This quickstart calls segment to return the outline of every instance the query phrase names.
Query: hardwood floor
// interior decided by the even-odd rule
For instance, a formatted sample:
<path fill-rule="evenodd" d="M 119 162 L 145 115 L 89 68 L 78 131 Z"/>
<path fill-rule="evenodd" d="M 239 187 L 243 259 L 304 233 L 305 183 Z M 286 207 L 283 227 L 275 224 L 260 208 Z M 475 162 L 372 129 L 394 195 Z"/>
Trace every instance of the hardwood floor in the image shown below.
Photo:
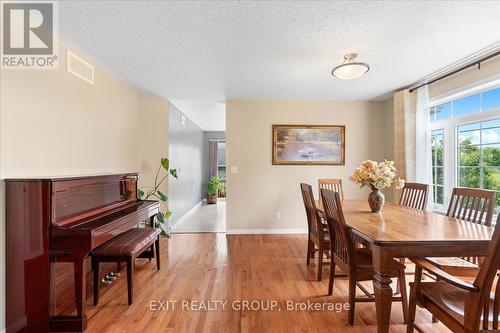
<path fill-rule="evenodd" d="M 90 294 L 87 300 L 89 321 L 87 332 L 316 332 L 376 332 L 375 307 L 373 303 L 356 303 L 355 326 L 347 326 L 347 311 L 287 310 L 287 301 L 301 302 L 327 303 L 336 303 L 342 305 L 347 301 L 348 288 L 347 278 L 336 278 L 333 297 L 326 296 L 328 279 L 317 283 L 315 262 L 307 268 L 305 264 L 306 235 L 238 235 L 212 234 L 175 234 L 170 240 L 162 239 L 162 269 L 157 273 L 155 261 L 137 260 L 134 282 L 134 304 L 127 306 L 126 278 L 124 273 L 111 286 L 102 286 L 99 306 L 93 306 Z M 182 302 L 203 301 L 227 301 L 224 311 L 218 303 L 218 309 L 203 311 L 187 310 Z M 442 324 L 431 324 L 431 317 L 422 310 L 417 310 L 417 322 L 422 323 L 427 332 L 449 332 Z M 394 302 L 391 320 L 391 332 L 405 332 L 400 304 Z M 274 300 L 278 306 L 273 310 L 236 309 L 242 300 L 261 301 L 261 306 L 270 307 Z M 167 308 L 167 301 L 177 301 L 175 309 L 161 309 L 159 301 L 164 302 L 162 307 Z M 324 265 L 324 273 L 327 277 L 328 266 Z M 149 309 L 152 304 L 157 311 Z"/>

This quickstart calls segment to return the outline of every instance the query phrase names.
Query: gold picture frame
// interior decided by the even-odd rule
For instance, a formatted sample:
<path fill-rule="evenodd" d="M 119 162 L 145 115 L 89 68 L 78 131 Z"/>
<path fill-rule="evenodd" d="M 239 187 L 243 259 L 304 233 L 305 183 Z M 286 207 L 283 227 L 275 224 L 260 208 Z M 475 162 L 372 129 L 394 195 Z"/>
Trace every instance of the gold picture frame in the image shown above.
<path fill-rule="evenodd" d="M 341 125 L 272 125 L 272 165 L 345 165 L 345 126 Z"/>

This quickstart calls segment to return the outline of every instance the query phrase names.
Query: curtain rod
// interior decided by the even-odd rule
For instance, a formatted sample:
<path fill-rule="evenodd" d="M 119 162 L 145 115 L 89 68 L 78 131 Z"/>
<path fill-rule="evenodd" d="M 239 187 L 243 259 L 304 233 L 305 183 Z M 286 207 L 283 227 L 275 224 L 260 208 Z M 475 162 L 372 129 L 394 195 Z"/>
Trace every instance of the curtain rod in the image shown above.
<path fill-rule="evenodd" d="M 419 85 L 409 90 L 411 92 L 423 86 L 428 85 L 429 85 L 443 79 L 458 73 L 464 70 L 477 65 L 479 70 L 480 68 L 480 64 L 485 61 L 500 55 L 500 51 L 498 51 L 479 59 L 472 62 L 448 73 L 438 77 L 428 82 Z"/>

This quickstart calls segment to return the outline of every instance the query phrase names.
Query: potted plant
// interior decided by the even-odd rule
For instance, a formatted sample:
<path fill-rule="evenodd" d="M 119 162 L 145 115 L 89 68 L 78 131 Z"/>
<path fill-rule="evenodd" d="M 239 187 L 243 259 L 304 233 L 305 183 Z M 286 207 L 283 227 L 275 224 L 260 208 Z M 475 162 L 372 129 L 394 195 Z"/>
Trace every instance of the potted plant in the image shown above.
<path fill-rule="evenodd" d="M 170 176 L 177 178 L 177 169 L 171 169 L 169 165 L 169 160 L 166 158 L 161 158 L 159 167 L 158 167 L 153 186 L 144 186 L 137 190 L 137 197 L 142 200 L 158 199 L 160 203 L 160 211 L 156 214 L 154 223 L 156 228 L 160 228 L 163 236 L 170 237 L 170 229 L 167 223 L 167 219 L 171 216 L 172 212 L 168 208 L 167 202 L 169 198 L 164 193 L 159 190 L 161 184 Z"/>
<path fill-rule="evenodd" d="M 209 180 L 204 182 L 203 184 L 204 186 L 207 190 L 207 204 L 216 204 L 217 202 L 219 190 L 220 191 L 224 190 L 224 184 L 220 177 L 216 176 L 212 176 Z"/>

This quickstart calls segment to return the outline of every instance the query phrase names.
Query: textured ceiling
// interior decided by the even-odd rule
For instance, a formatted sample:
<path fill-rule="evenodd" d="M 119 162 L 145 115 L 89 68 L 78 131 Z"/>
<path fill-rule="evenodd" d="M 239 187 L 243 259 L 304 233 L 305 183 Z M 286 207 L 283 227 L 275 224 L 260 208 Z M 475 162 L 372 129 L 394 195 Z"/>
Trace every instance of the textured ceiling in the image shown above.
<path fill-rule="evenodd" d="M 411 84 L 425 76 L 500 40 L 500 1 L 435 1 L 283 2 L 261 1 L 250 2 L 92 1 L 67 1 L 59 3 L 60 34 L 71 43 L 82 49 L 127 81 L 140 88 L 170 99 L 185 100 L 219 101 L 228 99 L 345 100 L 370 100 L 379 99 L 398 88 Z M 333 78 L 330 73 L 332 68 L 342 62 L 343 55 L 350 52 L 358 52 L 358 60 L 369 63 L 371 70 L 359 80 L 345 81 Z"/>

